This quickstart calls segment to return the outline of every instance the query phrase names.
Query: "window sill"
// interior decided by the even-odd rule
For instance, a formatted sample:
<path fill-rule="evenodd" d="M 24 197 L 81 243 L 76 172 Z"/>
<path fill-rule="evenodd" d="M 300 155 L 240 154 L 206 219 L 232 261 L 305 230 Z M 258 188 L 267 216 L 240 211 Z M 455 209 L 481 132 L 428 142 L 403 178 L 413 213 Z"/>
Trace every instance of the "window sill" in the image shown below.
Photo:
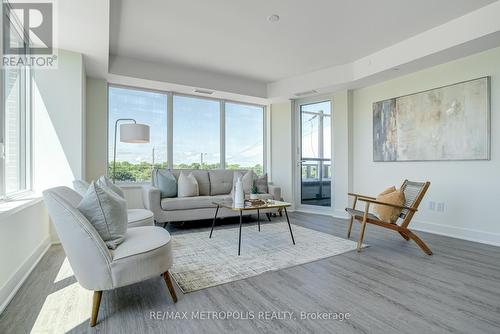
<path fill-rule="evenodd" d="M 4 219 L 9 216 L 14 214 L 24 209 L 34 205 L 42 201 L 43 199 L 41 195 L 30 193 L 25 196 L 14 199 L 4 201 L 0 201 L 0 219 Z"/>

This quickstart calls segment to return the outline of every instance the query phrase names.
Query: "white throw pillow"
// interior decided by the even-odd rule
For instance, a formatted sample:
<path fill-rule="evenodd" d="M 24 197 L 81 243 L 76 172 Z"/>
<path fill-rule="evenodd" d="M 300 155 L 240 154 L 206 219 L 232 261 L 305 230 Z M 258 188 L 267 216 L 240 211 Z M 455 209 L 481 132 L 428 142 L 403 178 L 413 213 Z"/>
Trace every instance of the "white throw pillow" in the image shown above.
<path fill-rule="evenodd" d="M 77 208 L 89 221 L 94 227 L 103 240 L 110 249 L 115 249 L 124 239 L 127 228 L 128 221 L 127 214 L 127 205 L 125 200 L 115 193 L 92 182 Z"/>
<path fill-rule="evenodd" d="M 102 187 L 107 188 L 108 188 L 117 194 L 122 198 L 125 198 L 124 192 L 110 180 L 107 177 L 103 175 L 97 180 L 97 184 Z"/>
<path fill-rule="evenodd" d="M 242 178 L 243 188 L 245 194 L 247 194 L 251 193 L 252 188 L 254 184 L 254 180 L 256 176 L 256 174 L 252 171 L 254 170 L 250 170 L 246 172 Z"/>
<path fill-rule="evenodd" d="M 199 196 L 199 188 L 198 183 L 192 172 L 188 174 L 184 172 L 181 172 L 179 176 L 178 183 L 178 197 L 188 197 Z"/>
<path fill-rule="evenodd" d="M 238 177 L 240 177 L 243 185 L 243 188 L 244 194 L 250 194 L 252 188 L 254 184 L 254 179 L 256 175 L 251 169 L 244 174 L 242 172 L 236 171 L 234 172 L 233 177 L 233 183 L 232 190 L 230 194 L 233 195 L 235 190 L 236 183 L 238 179 Z"/>

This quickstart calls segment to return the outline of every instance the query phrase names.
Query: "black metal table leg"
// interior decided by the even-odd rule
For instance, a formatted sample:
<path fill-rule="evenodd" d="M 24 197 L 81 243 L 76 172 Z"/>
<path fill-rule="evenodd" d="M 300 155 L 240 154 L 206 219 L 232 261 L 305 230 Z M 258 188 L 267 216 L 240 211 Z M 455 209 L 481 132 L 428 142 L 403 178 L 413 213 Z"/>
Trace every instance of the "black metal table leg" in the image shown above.
<path fill-rule="evenodd" d="M 271 221 L 271 213 L 266 213 L 266 216 L 269 221 L 270 223 Z"/>
<path fill-rule="evenodd" d="M 258 230 L 260 233 L 260 210 L 257 210 L 258 222 Z"/>
<path fill-rule="evenodd" d="M 239 241 L 238 252 L 238 256 L 240 256 L 241 244 L 241 238 L 242 222 L 242 210 L 238 210 L 240 211 L 240 215 L 239 232 Z"/>
<path fill-rule="evenodd" d="M 293 244 L 295 245 L 294 237 L 293 235 L 291 226 L 287 212 L 286 207 L 284 207 L 284 211 L 286 216 L 287 221 L 291 236 Z"/>
<path fill-rule="evenodd" d="M 219 205 L 217 205 L 216 212 L 214 217 L 213 222 L 211 229 L 210 235 L 209 238 L 211 238 L 214 227 L 216 220 L 219 209 Z"/>

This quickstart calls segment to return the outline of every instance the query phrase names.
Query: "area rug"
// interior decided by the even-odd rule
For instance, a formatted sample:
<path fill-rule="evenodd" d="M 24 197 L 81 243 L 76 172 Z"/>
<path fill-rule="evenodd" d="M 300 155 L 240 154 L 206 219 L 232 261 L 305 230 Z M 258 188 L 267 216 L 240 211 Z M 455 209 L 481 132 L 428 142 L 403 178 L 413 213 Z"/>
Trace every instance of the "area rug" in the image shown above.
<path fill-rule="evenodd" d="M 172 235 L 174 264 L 170 272 L 184 293 L 192 292 L 198 290 L 258 275 L 270 271 L 274 271 L 337 255 L 356 249 L 355 242 L 292 224 L 296 245 L 292 244 L 288 227 L 285 222 L 261 224 L 261 232 L 258 232 L 256 225 L 247 225 L 242 228 L 242 236 L 241 255 L 237 256 L 238 248 L 238 227 L 230 228 L 215 228 L 211 239 L 209 239 L 209 229 L 197 230 L 193 232 Z"/>

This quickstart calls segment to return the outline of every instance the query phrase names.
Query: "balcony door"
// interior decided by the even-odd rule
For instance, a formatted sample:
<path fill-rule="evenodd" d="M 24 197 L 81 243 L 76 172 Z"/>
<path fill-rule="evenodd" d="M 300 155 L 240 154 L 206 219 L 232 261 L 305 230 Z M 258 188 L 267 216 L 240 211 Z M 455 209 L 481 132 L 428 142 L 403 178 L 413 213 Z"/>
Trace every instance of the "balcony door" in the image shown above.
<path fill-rule="evenodd" d="M 321 210 L 321 208 L 330 208 L 332 204 L 332 148 L 331 143 L 332 133 L 332 103 L 331 99 L 321 99 L 317 100 L 300 100 L 296 101 L 297 124 L 296 149 L 297 154 L 296 185 L 296 205 L 303 208 Z"/>

